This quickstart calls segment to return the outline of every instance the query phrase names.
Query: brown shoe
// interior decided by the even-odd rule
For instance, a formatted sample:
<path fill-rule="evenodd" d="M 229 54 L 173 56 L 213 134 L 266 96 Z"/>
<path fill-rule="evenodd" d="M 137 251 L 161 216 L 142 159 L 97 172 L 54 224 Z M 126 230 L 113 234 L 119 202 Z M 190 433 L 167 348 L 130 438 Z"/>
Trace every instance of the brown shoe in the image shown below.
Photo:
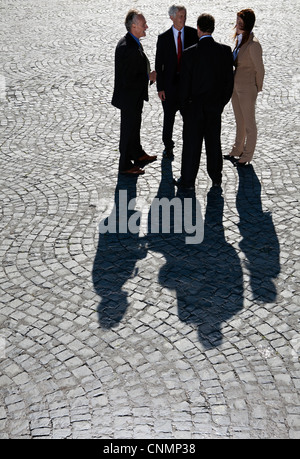
<path fill-rule="evenodd" d="M 141 157 L 140 156 L 136 162 L 137 166 L 139 164 L 148 164 L 153 162 L 156 161 L 157 157 L 157 155 L 153 156 L 151 156 L 145 153 Z"/>
<path fill-rule="evenodd" d="M 141 169 L 137 166 L 132 167 L 132 168 L 125 171 L 120 171 L 120 174 L 125 175 L 132 176 L 136 176 L 141 175 L 145 173 L 145 171 Z"/>

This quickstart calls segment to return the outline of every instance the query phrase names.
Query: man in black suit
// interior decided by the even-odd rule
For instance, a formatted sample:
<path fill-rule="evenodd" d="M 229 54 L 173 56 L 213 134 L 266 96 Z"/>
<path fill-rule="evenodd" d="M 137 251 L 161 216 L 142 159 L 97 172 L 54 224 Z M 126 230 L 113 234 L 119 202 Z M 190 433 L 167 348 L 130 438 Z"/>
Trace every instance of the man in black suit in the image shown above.
<path fill-rule="evenodd" d="M 173 135 L 173 130 L 176 113 L 180 108 L 179 91 L 181 60 L 183 50 L 197 43 L 198 38 L 196 29 L 186 26 L 186 7 L 173 5 L 169 10 L 170 17 L 173 22 L 173 26 L 165 32 L 159 35 L 157 42 L 156 59 L 155 67 L 157 74 L 157 87 L 158 95 L 162 103 L 164 112 L 163 135 L 163 141 L 165 148 L 163 155 L 172 159 L 174 146 Z"/>
<path fill-rule="evenodd" d="M 184 51 L 183 56 L 181 75 L 181 96 L 184 126 L 183 131 L 183 149 L 182 154 L 181 177 L 175 182 L 180 188 L 193 189 L 199 168 L 203 139 L 205 143 L 207 159 L 207 171 L 214 187 L 220 187 L 222 182 L 222 174 L 223 162 L 221 146 L 221 117 L 223 109 L 230 99 L 233 91 L 233 67 L 231 47 L 215 42 L 212 36 L 215 22 L 213 16 L 203 13 L 198 19 L 197 26 L 199 39 L 198 44 Z"/>
<path fill-rule="evenodd" d="M 121 110 L 121 126 L 119 150 L 120 150 L 119 172 L 131 176 L 137 176 L 144 173 L 142 166 L 156 160 L 157 156 L 150 156 L 146 154 L 141 145 L 140 134 L 143 107 L 144 101 L 148 101 L 148 84 L 156 81 L 156 71 L 151 72 L 149 61 L 143 50 L 140 39 L 145 36 L 148 28 L 145 17 L 139 12 L 135 10 L 130 10 L 126 16 L 125 25 L 128 33 L 120 40 L 116 48 L 115 55 L 115 80 L 112 104 Z"/>

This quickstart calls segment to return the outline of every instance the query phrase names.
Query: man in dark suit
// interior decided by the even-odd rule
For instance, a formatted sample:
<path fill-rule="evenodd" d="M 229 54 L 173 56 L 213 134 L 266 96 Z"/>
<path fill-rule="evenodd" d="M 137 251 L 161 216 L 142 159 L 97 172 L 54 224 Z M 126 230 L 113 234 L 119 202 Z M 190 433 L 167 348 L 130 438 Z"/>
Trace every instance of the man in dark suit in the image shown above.
<path fill-rule="evenodd" d="M 164 112 L 163 135 L 163 141 L 165 148 L 163 155 L 172 159 L 174 146 L 173 135 L 173 130 L 176 113 L 180 108 L 179 91 L 181 59 L 183 50 L 197 43 L 198 38 L 196 29 L 186 26 L 186 11 L 185 7 L 173 5 L 169 10 L 170 17 L 173 22 L 173 26 L 168 30 L 160 35 L 157 41 L 156 60 L 155 67 L 157 74 L 157 87 L 158 95 L 162 103 Z"/>
<path fill-rule="evenodd" d="M 121 126 L 119 150 L 120 150 L 119 172 L 131 176 L 137 176 L 144 173 L 142 166 L 156 160 L 157 156 L 150 156 L 146 154 L 141 145 L 140 134 L 143 107 L 144 101 L 148 101 L 148 84 L 156 81 L 156 71 L 151 72 L 148 59 L 144 52 L 140 42 L 140 38 L 144 37 L 148 28 L 145 18 L 141 13 L 135 10 L 130 10 L 127 15 L 125 22 L 127 33 L 119 42 L 116 48 L 115 55 L 115 80 L 112 104 L 121 110 Z"/>
<path fill-rule="evenodd" d="M 184 126 L 183 131 L 183 149 L 182 154 L 181 177 L 175 182 L 180 188 L 193 189 L 199 168 L 203 139 L 205 143 L 207 159 L 207 171 L 214 187 L 220 187 L 222 182 L 222 174 L 223 162 L 221 144 L 221 117 L 223 109 L 230 99 L 233 91 L 233 67 L 231 47 L 215 42 L 212 36 L 215 22 L 213 16 L 203 13 L 198 19 L 197 25 L 199 40 L 196 45 L 186 50 L 183 54 L 181 77 L 181 96 Z"/>

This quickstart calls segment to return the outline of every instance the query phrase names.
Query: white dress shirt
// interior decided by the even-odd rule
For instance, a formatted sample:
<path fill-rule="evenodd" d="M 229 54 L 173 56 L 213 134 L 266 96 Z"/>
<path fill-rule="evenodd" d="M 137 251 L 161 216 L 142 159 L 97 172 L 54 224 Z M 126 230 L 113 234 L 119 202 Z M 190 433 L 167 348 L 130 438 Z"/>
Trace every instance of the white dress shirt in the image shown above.
<path fill-rule="evenodd" d="M 234 50 L 233 53 L 233 60 L 235 61 L 237 57 L 240 47 L 241 42 L 243 37 L 243 34 L 242 33 L 237 36 L 237 45 Z"/>
<path fill-rule="evenodd" d="M 178 52 L 178 35 L 179 31 L 173 26 L 172 26 L 174 38 L 176 49 L 177 54 Z M 184 49 L 184 28 L 182 28 L 180 32 L 181 32 L 182 49 Z"/>

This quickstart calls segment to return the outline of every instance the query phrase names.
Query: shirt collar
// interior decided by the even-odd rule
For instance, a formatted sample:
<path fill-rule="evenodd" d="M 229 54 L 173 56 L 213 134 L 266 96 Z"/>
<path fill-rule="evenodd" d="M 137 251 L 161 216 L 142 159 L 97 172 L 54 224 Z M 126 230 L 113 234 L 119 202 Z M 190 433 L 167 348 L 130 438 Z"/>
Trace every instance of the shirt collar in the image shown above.
<path fill-rule="evenodd" d="M 174 24 L 172 27 L 174 36 L 177 38 L 179 32 L 174 26 Z M 181 34 L 182 36 L 184 32 L 184 27 L 180 30 Z"/>
<path fill-rule="evenodd" d="M 241 43 L 243 36 L 242 32 L 241 35 L 240 33 L 237 37 L 237 45 L 238 47 Z"/>
<path fill-rule="evenodd" d="M 134 39 L 138 44 L 140 47 L 141 45 L 141 44 L 140 40 L 131 33 L 129 31 L 129 33 Z"/>
<path fill-rule="evenodd" d="M 213 36 L 211 35 L 202 35 L 204 36 L 200 37 L 199 41 L 200 41 L 205 38 L 210 38 Z"/>

